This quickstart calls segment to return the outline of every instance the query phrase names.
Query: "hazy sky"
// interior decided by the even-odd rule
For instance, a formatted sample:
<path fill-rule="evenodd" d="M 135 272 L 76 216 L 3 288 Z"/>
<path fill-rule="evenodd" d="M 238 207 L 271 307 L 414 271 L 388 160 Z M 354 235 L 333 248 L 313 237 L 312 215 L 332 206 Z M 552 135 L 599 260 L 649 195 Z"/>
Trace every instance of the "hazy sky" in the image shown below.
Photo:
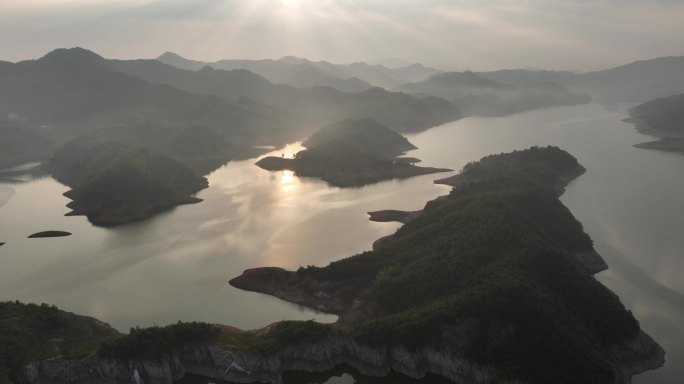
<path fill-rule="evenodd" d="M 12 61 L 38 57 L 55 48 L 81 46 L 111 58 L 153 58 L 166 51 L 176 52 L 186 57 L 209 61 L 225 58 L 277 58 L 288 55 L 342 62 L 394 57 L 438 66 L 465 69 L 486 69 L 518 67 L 535 67 L 582 70 L 609 67 L 638 59 L 684 54 L 684 0 L 328 0 L 0 0 L 0 59 Z"/>

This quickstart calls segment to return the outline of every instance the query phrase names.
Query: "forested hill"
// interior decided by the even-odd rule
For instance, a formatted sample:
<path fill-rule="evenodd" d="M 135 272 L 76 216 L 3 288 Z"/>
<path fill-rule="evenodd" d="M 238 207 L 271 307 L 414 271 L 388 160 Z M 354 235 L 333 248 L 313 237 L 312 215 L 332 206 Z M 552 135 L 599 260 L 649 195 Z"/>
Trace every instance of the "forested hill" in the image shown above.
<path fill-rule="evenodd" d="M 637 124 L 639 129 L 666 136 L 669 135 L 684 137 L 684 94 L 678 94 L 649 101 L 636 106 L 629 110 L 630 116 Z"/>
<path fill-rule="evenodd" d="M 446 198 L 430 202 L 421 216 L 405 225 L 373 251 L 346 258 L 322 268 L 310 266 L 291 273 L 278 269 L 250 269 L 230 283 L 238 287 L 274 294 L 283 298 L 338 314 L 351 334 L 371 344 L 406 345 L 414 349 L 428 345 L 439 350 L 448 350 L 460 357 L 483 364 L 493 364 L 499 371 L 499 380 L 521 380 L 531 383 L 615 383 L 618 362 L 612 348 L 639 335 L 639 324 L 616 296 L 591 276 L 592 271 L 575 254 L 592 250 L 592 242 L 579 223 L 557 198 L 556 183 L 564 184 L 583 171 L 575 158 L 558 148 L 546 147 L 490 156 L 464 167 L 470 181 L 459 186 Z"/>
<path fill-rule="evenodd" d="M 360 149 L 370 154 L 380 157 L 389 157 L 398 155 L 417 148 L 401 135 L 371 119 L 348 119 L 323 127 L 310 136 L 307 140 L 303 142 L 303 146 L 310 148 L 341 145 L 344 143 L 352 143 Z"/>
<path fill-rule="evenodd" d="M 253 142 L 254 137 L 265 131 L 274 137 L 288 127 L 282 120 L 241 104 L 225 101 L 215 96 L 195 94 L 165 85 L 155 85 L 110 69 L 106 60 L 92 52 L 77 48 L 56 50 L 39 59 L 0 66 L 0 113 L 4 116 L 12 116 L 17 123 L 38 127 L 42 126 L 60 136 L 72 137 L 98 128 L 116 126 L 167 126 L 172 134 L 174 128 L 185 128 L 191 126 L 201 126 L 229 133 L 235 142 Z"/>
<path fill-rule="evenodd" d="M 426 174 L 449 171 L 445 169 L 426 167 L 419 167 L 411 164 L 420 160 L 411 158 L 405 159 L 396 157 L 407 151 L 416 148 L 403 136 L 371 119 L 347 119 L 321 128 L 309 137 L 303 144 L 307 149 L 297 153 L 293 159 L 271 156 L 259 160 L 256 165 L 268 170 L 293 170 L 298 176 L 309 177 L 318 177 L 334 186 L 341 187 L 357 187 L 385 180 L 411 177 Z"/>
<path fill-rule="evenodd" d="M 678 94 L 649 101 L 634 107 L 629 110 L 630 117 L 626 121 L 634 123 L 637 129 L 645 134 L 659 137 L 659 139 L 654 141 L 637 144 L 636 147 L 649 149 L 653 149 L 673 152 L 684 153 L 684 94 Z"/>
<path fill-rule="evenodd" d="M 191 195 L 208 186 L 207 180 L 177 161 L 164 155 L 151 153 L 142 149 L 134 149 L 117 142 L 99 140 L 86 137 L 82 137 L 63 145 L 44 166 L 55 178 L 72 188 L 64 195 L 74 200 L 67 206 L 72 209 L 71 215 L 85 215 L 94 224 L 108 226 L 144 219 L 159 211 L 181 204 L 188 204 L 202 201 Z"/>

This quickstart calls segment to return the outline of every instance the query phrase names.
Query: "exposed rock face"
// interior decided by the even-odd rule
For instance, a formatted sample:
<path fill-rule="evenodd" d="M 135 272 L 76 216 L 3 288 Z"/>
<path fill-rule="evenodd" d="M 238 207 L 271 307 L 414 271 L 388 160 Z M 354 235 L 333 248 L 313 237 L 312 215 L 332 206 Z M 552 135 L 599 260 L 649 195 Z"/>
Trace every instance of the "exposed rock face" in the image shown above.
<path fill-rule="evenodd" d="M 212 379 L 241 383 L 261 382 L 275 384 L 282 384 L 282 374 L 287 371 L 300 370 L 311 372 L 323 372 L 343 364 L 349 365 L 364 375 L 376 377 L 385 376 L 391 371 L 399 372 L 413 378 L 420 378 L 429 373 L 436 374 L 460 384 L 493 383 L 497 380 L 498 371 L 494 366 L 480 364 L 464 359 L 448 347 L 441 348 L 425 347 L 413 350 L 400 346 L 371 346 L 360 343 L 349 335 L 334 335 L 314 343 L 304 343 L 288 346 L 275 353 L 262 355 L 236 351 L 226 346 L 214 345 L 201 345 L 174 352 L 157 361 L 129 361 L 102 359 L 92 356 L 77 360 L 69 361 L 54 359 L 27 365 L 21 373 L 18 382 L 22 384 L 102 383 L 109 384 L 130 383 L 133 369 L 137 369 L 148 384 L 170 384 L 188 374 L 200 375 Z M 649 337 L 642 332 L 638 337 L 613 348 L 615 359 L 614 365 L 618 378 L 615 383 L 630 383 L 632 375 L 661 366 L 664 361 L 664 351 Z M 520 381 L 507 381 L 508 384 L 524 384 Z"/>

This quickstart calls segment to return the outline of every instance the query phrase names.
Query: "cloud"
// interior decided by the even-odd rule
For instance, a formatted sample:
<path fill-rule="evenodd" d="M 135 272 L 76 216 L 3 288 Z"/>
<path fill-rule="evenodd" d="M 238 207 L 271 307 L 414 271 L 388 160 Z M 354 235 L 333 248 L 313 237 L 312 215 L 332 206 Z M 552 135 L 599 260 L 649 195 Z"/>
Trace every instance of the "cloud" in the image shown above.
<path fill-rule="evenodd" d="M 384 57 L 397 57 L 436 65 L 460 68 L 486 69 L 529 66 L 570 69 L 586 69 L 608 67 L 641 58 L 684 54 L 680 37 L 684 32 L 684 3 L 672 0 L 407 0 L 51 0 L 4 0 L 0 5 L 0 49 L 5 59 L 14 60 L 39 56 L 56 47 L 82 45 L 110 57 L 153 57 L 164 51 L 174 51 L 199 59 L 279 57 L 293 55 L 339 62 L 347 62 Z"/>

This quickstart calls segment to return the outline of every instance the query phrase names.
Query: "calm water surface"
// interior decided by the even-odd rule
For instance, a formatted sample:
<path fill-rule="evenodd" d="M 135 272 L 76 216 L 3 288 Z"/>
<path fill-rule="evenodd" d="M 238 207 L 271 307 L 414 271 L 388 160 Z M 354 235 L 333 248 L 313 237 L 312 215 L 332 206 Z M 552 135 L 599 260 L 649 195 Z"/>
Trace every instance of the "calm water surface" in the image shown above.
<path fill-rule="evenodd" d="M 0 248 L 0 298 L 49 303 L 73 312 L 95 316 L 123 331 L 134 325 L 168 324 L 183 319 L 231 324 L 243 328 L 257 328 L 282 319 L 314 319 L 333 322 L 334 318 L 260 294 L 244 292 L 230 287 L 226 282 L 247 268 L 270 265 L 294 268 L 311 264 L 321 265 L 371 248 L 373 240 L 396 231 L 398 224 L 368 222 L 366 212 L 387 208 L 412 210 L 421 208 L 427 200 L 448 192 L 448 187 L 433 185 L 431 180 L 448 175 L 428 175 L 402 181 L 391 181 L 354 189 L 337 189 L 315 179 L 300 179 L 287 172 L 272 173 L 260 170 L 253 160 L 228 164 L 210 175 L 210 188 L 199 193 L 203 203 L 177 208 L 146 221 L 109 229 L 93 227 L 82 217 L 65 217 L 67 199 L 60 195 L 68 189 L 48 177 L 20 184 L 0 184 L 0 242 L 8 242 Z M 586 228 L 611 268 L 596 277 L 619 295 L 649 333 L 668 351 L 665 368 L 635 377 L 635 384 L 679 383 L 684 374 L 684 205 L 681 201 L 684 190 L 684 156 L 631 147 L 650 139 L 623 122 L 624 112 L 590 105 L 547 109 L 503 118 L 469 118 L 408 137 L 419 149 L 409 155 L 423 159 L 423 165 L 456 169 L 483 156 L 538 145 L 557 145 L 575 155 L 588 171 L 573 182 L 561 199 Z M 360 383 L 358 376 L 340 373 L 287 380 L 294 383 Z M 30 233 L 51 229 L 73 232 L 71 238 L 25 239 Z M 298 151 L 297 144 L 276 151 L 277 155 Z"/>

